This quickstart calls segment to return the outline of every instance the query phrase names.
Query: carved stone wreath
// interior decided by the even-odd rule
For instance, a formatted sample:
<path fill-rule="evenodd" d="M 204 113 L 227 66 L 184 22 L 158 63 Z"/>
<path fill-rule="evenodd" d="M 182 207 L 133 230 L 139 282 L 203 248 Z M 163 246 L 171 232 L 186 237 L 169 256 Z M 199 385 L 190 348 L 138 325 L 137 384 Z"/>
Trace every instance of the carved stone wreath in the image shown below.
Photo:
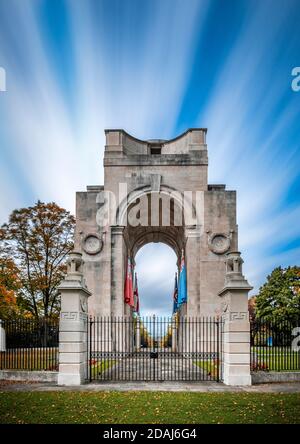
<path fill-rule="evenodd" d="M 85 252 L 90 255 L 94 255 L 99 253 L 102 250 L 103 246 L 103 242 L 101 238 L 95 233 L 90 233 L 85 236 L 82 242 L 82 247 Z"/>
<path fill-rule="evenodd" d="M 229 250 L 230 246 L 230 238 L 231 237 L 226 234 L 222 233 L 215 233 L 211 235 L 210 235 L 208 239 L 208 245 L 211 251 L 216 254 L 223 254 L 227 252 Z"/>

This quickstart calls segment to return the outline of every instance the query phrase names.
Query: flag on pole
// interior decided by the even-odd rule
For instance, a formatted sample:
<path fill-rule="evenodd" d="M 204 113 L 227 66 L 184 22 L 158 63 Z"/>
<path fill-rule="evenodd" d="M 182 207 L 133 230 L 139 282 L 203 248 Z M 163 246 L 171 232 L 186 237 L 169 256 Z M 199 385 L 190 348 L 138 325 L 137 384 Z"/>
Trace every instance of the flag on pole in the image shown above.
<path fill-rule="evenodd" d="M 134 290 L 134 295 L 135 311 L 138 315 L 139 313 L 139 296 L 138 292 L 137 277 L 137 273 L 135 273 L 135 277 Z"/>
<path fill-rule="evenodd" d="M 178 307 L 177 305 L 178 309 L 182 304 L 187 302 L 187 282 L 186 267 L 185 263 L 183 249 L 182 252 L 181 263 L 179 279 L 178 298 Z"/>
<path fill-rule="evenodd" d="M 133 286 L 132 271 L 132 267 L 130 258 L 128 258 L 128 262 L 126 274 L 124 290 L 124 301 L 132 307 L 134 307 L 134 303 Z"/>
<path fill-rule="evenodd" d="M 178 301 L 178 290 L 177 277 L 177 273 L 175 273 L 175 283 L 174 287 L 173 302 L 173 314 L 176 313 L 177 309 Z"/>

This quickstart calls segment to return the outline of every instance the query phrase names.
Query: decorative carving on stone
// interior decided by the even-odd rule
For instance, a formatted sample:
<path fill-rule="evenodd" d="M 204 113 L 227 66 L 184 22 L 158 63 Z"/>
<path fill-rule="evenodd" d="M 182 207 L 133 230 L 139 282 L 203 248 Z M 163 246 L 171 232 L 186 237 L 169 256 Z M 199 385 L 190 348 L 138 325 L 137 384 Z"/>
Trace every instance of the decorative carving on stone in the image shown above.
<path fill-rule="evenodd" d="M 58 288 L 60 290 L 69 289 L 74 287 L 74 284 L 77 288 L 80 286 L 89 293 L 87 288 L 83 274 L 83 267 L 84 263 L 82 257 L 82 253 L 73 251 L 69 255 L 67 262 L 67 272 L 64 279 L 61 283 Z"/>
<path fill-rule="evenodd" d="M 227 252 L 230 248 L 231 240 L 232 236 L 232 232 L 231 231 L 229 235 L 224 233 L 212 233 L 209 231 L 207 231 L 208 237 L 208 244 L 209 248 L 213 253 L 218 254 L 223 254 Z"/>
<path fill-rule="evenodd" d="M 84 322 L 87 318 L 87 313 L 75 312 L 61 312 L 60 315 L 60 319 L 63 321 L 78 321 L 83 320 Z"/>
<path fill-rule="evenodd" d="M 241 256 L 240 252 L 232 252 L 227 255 L 225 262 L 226 266 L 226 274 L 229 275 L 233 273 L 236 275 L 242 276 L 242 270 L 243 260 Z"/>
<path fill-rule="evenodd" d="M 83 313 L 86 313 L 87 311 L 88 306 L 87 301 L 88 300 L 84 297 L 85 298 L 80 298 L 80 308 Z"/>
<path fill-rule="evenodd" d="M 85 322 L 87 321 L 88 315 L 87 313 L 79 313 L 79 320 L 81 320 Z"/>
<path fill-rule="evenodd" d="M 247 312 L 231 312 L 230 315 L 230 321 L 243 320 L 247 321 L 249 317 L 249 313 Z"/>
<path fill-rule="evenodd" d="M 80 252 L 72 251 L 69 255 L 67 262 L 67 275 L 72 276 L 72 277 L 82 275 L 82 271 L 83 263 L 82 256 Z"/>
<path fill-rule="evenodd" d="M 248 312 L 233 312 L 225 311 L 227 312 L 223 312 L 222 317 L 223 320 L 226 321 L 247 321 L 249 320 L 249 316 Z"/>
<path fill-rule="evenodd" d="M 225 299 L 221 304 L 221 309 L 223 313 L 227 312 L 229 308 L 229 302 Z"/>
<path fill-rule="evenodd" d="M 95 255 L 101 252 L 101 251 L 103 247 L 103 242 L 99 235 L 95 233 L 88 233 L 83 239 L 82 243 L 82 247 L 85 252 L 86 253 L 90 255 Z"/>
<path fill-rule="evenodd" d="M 77 321 L 78 319 L 78 312 L 61 312 L 60 314 L 60 318 L 63 320 L 73 321 Z"/>

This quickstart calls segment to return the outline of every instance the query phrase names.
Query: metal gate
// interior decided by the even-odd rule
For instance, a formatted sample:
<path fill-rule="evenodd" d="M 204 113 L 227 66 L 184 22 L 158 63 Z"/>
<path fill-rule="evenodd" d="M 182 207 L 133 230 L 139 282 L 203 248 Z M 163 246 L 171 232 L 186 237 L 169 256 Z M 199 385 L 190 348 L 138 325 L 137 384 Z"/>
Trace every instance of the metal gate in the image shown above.
<path fill-rule="evenodd" d="M 88 322 L 88 364 L 87 373 L 89 381 L 220 381 L 222 377 L 222 341 L 223 327 L 222 320 L 215 318 L 192 318 L 175 316 L 171 318 L 154 317 L 108 317 L 90 318 Z"/>

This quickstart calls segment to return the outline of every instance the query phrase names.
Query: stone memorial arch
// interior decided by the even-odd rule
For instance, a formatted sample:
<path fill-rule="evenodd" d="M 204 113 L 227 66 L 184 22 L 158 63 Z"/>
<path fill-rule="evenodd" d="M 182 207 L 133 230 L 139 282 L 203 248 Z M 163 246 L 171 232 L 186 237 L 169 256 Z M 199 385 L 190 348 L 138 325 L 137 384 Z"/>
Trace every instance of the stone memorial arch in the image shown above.
<path fill-rule="evenodd" d="M 226 190 L 224 185 L 210 185 L 207 180 L 208 160 L 206 140 L 206 129 L 190 129 L 172 140 L 140 140 L 130 135 L 123 130 L 105 130 L 106 142 L 104 158 L 104 186 L 88 186 L 86 191 L 77 193 L 76 204 L 76 235 L 75 250 L 82 253 L 84 262 L 84 273 L 87 285 L 92 294 L 89 303 L 89 312 L 94 315 L 129 315 L 129 307 L 123 303 L 123 291 L 127 260 L 129 255 L 133 263 L 136 252 L 148 242 L 163 242 L 173 248 L 180 262 L 181 251 L 184 250 L 187 269 L 188 300 L 184 313 L 190 316 L 213 316 L 220 313 L 220 299 L 217 292 L 223 287 L 225 276 L 224 258 L 227 251 L 237 251 L 236 192 Z"/>
<path fill-rule="evenodd" d="M 98 379 L 94 363 L 101 368 L 108 364 L 109 368 L 102 371 L 100 379 L 131 380 L 209 380 L 207 371 L 201 369 L 197 363 L 216 363 L 217 367 L 215 379 L 231 385 L 246 385 L 251 383 L 250 368 L 250 330 L 247 297 L 251 287 L 242 274 L 242 259 L 238 250 L 238 231 L 236 219 L 236 191 L 226 190 L 225 185 L 208 184 L 208 159 L 205 128 L 190 129 L 172 140 L 140 140 L 121 130 L 105 130 L 106 140 L 104 159 L 104 185 L 94 185 L 76 194 L 76 215 L 75 248 L 68 261 L 68 274 L 59 287 L 61 295 L 59 362 L 59 385 L 79 384 L 87 380 Z M 133 316 L 132 308 L 124 302 L 124 286 L 128 257 L 134 266 L 136 252 L 148 242 L 164 242 L 176 252 L 178 267 L 183 252 L 187 271 L 187 302 L 181 306 L 179 314 L 162 323 L 151 322 L 146 325 L 142 318 Z M 155 334 L 156 326 L 164 333 Z M 145 343 L 141 349 L 141 337 Z"/>

